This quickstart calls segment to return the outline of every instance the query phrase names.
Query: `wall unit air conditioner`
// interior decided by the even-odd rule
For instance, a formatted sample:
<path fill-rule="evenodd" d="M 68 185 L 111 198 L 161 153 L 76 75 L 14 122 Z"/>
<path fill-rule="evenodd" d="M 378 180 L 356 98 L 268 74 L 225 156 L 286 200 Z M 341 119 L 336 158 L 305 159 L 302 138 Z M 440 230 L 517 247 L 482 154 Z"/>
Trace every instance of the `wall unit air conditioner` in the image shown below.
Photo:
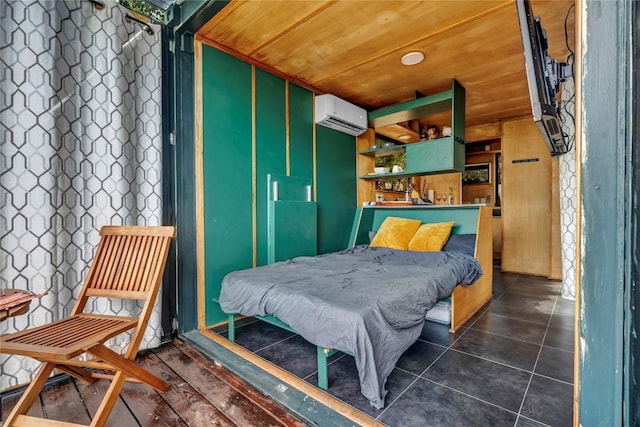
<path fill-rule="evenodd" d="M 330 94 L 315 96 L 315 122 L 320 125 L 342 132 L 355 136 L 362 134 L 367 128 L 367 114 L 366 110 Z"/>

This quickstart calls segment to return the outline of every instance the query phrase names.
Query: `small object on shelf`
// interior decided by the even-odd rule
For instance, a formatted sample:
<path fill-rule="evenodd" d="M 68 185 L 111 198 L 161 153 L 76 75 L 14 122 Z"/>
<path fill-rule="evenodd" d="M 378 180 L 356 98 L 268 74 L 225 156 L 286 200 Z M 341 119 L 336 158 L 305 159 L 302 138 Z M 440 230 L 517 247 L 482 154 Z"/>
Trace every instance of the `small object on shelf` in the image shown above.
<path fill-rule="evenodd" d="M 434 126 L 430 126 L 427 130 L 427 138 L 428 140 L 432 140 L 437 138 L 439 134 L 438 128 Z"/>
<path fill-rule="evenodd" d="M 452 135 L 452 130 L 450 126 L 443 126 L 442 131 L 442 135 L 447 137 Z"/>
<path fill-rule="evenodd" d="M 395 145 L 390 142 L 386 142 L 383 144 L 383 148 L 389 148 L 394 146 Z"/>

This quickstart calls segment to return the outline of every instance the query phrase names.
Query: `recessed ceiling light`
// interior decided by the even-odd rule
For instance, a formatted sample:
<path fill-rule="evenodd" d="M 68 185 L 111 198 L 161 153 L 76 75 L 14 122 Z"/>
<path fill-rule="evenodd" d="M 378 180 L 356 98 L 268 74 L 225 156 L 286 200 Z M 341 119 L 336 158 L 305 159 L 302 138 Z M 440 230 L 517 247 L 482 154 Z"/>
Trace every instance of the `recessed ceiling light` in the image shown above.
<path fill-rule="evenodd" d="M 422 52 L 416 51 L 411 51 L 413 52 L 406 53 L 401 59 L 401 63 L 405 65 L 414 65 L 419 63 L 423 61 L 424 59 L 424 55 Z"/>
<path fill-rule="evenodd" d="M 411 136 L 412 135 L 404 133 L 406 134 L 401 134 L 396 137 L 400 140 L 407 140 L 411 138 Z"/>

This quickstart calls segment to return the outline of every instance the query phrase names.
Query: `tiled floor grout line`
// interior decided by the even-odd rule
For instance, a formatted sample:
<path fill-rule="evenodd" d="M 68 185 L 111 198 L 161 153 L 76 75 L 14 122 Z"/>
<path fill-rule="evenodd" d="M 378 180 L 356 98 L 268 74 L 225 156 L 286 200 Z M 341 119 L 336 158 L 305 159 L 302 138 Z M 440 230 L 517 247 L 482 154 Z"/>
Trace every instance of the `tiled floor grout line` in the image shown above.
<path fill-rule="evenodd" d="M 473 325 L 493 304 L 496 300 L 492 300 L 480 314 L 476 318 L 472 324 L 467 328 L 463 330 L 457 338 L 446 347 L 446 350 L 441 354 L 418 375 L 416 379 L 411 382 L 392 402 L 385 406 L 382 412 L 375 417 L 378 421 L 382 415 L 415 384 L 427 370 L 431 368 L 439 359 L 443 357 L 447 352 Z M 499 299 L 501 295 L 502 296 L 504 292 L 495 299 Z"/>
<path fill-rule="evenodd" d="M 534 322 L 510 317 L 506 315 L 497 313 L 491 313 L 492 316 L 495 316 L 500 317 L 511 320 L 517 320 L 517 321 L 526 323 L 539 326 L 546 326 L 543 324 Z"/>
<path fill-rule="evenodd" d="M 517 412 L 503 407 L 494 403 L 487 401 L 472 395 L 443 384 L 442 384 L 430 379 L 419 377 L 424 380 L 448 389 L 466 396 L 489 405 L 506 411 L 515 415 L 517 415 Z"/>
<path fill-rule="evenodd" d="M 282 343 L 295 337 L 300 335 L 294 334 L 290 336 L 281 340 L 274 342 L 266 346 L 261 348 L 254 351 L 251 351 L 255 354 L 256 354 L 261 351 L 271 347 L 278 344 Z"/>
<path fill-rule="evenodd" d="M 547 424 L 529 417 L 523 415 L 519 415 L 521 416 L 519 417 L 527 420 L 532 421 L 545 427 L 552 427 Z"/>
<path fill-rule="evenodd" d="M 500 365 L 506 367 L 514 369 L 528 373 L 532 373 L 533 371 L 515 366 L 502 362 L 494 360 L 488 358 L 464 351 L 457 349 L 451 348 L 447 350 L 451 350 L 453 351 L 480 359 L 486 361 Z"/>
<path fill-rule="evenodd" d="M 509 336 L 499 333 L 491 331 L 484 330 L 482 329 L 469 328 L 467 329 L 472 329 L 475 331 L 489 334 L 495 336 L 511 339 L 520 342 L 535 345 L 542 345 L 542 342 L 538 343 L 525 340 Z"/>
<path fill-rule="evenodd" d="M 332 365 L 340 360 L 346 356 L 347 356 L 347 354 L 341 352 L 340 356 L 336 358 L 332 361 L 327 364 L 327 368 L 328 367 Z M 315 371 L 308 375 L 302 378 L 303 380 L 307 381 L 307 378 L 313 377 L 313 376 L 317 375 L 318 371 L 317 368 Z"/>
<path fill-rule="evenodd" d="M 537 366 L 542 351 L 543 345 L 541 344 L 539 348 L 537 357 L 535 362 L 524 394 L 522 400 L 520 407 L 517 414 L 516 420 L 514 425 L 517 425 L 519 418 L 521 413 L 532 381 L 534 376 L 535 370 Z M 553 315 L 559 296 L 556 296 L 552 310 L 550 315 L 542 342 L 544 343 Z"/>

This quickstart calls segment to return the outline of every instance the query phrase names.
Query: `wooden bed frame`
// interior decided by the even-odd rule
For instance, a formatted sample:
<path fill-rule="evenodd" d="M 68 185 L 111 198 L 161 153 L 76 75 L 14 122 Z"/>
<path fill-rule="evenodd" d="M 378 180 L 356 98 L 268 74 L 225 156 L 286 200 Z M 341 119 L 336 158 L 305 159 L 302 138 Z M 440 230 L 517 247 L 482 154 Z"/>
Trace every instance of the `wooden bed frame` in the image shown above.
<path fill-rule="evenodd" d="M 451 311 L 450 332 L 454 333 L 485 304 L 492 298 L 493 269 L 493 262 L 492 211 L 490 207 L 475 205 L 435 205 L 437 206 L 387 207 L 378 207 L 374 206 L 357 209 L 349 241 L 349 246 L 369 243 L 369 231 L 377 231 L 384 220 L 390 216 L 417 219 L 424 223 L 432 223 L 448 221 L 456 221 L 451 234 L 476 234 L 475 257 L 481 266 L 484 275 L 470 286 L 457 285 L 451 297 Z"/>
<path fill-rule="evenodd" d="M 451 302 L 451 313 L 450 332 L 455 332 L 485 304 L 492 298 L 493 269 L 492 262 L 492 208 L 474 205 L 445 206 L 415 207 L 375 207 L 357 208 L 349 240 L 349 247 L 369 242 L 368 231 L 377 231 L 384 219 L 390 216 L 418 219 L 425 223 L 433 223 L 447 221 L 456 221 L 451 234 L 476 234 L 475 256 L 482 268 L 483 276 L 469 286 L 456 286 L 450 298 Z M 328 389 L 328 376 L 327 359 L 338 351 L 317 345 L 318 387 L 324 390 Z M 252 316 L 261 320 L 291 332 L 297 333 L 294 329 L 274 316 Z M 228 340 L 235 342 L 235 314 L 228 314 Z"/>

